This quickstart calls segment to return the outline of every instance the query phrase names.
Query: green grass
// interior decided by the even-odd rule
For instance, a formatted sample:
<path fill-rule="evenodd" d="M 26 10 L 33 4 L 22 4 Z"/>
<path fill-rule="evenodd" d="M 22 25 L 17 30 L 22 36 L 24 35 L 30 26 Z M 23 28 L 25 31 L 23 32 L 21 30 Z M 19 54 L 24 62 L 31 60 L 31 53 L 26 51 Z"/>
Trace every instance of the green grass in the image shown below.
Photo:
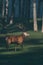
<path fill-rule="evenodd" d="M 34 49 L 37 49 L 37 48 L 43 48 L 43 44 L 40 45 L 24 45 L 24 48 L 22 49 L 21 47 L 16 47 L 16 52 L 14 47 L 11 47 L 9 49 L 7 49 L 5 47 L 0 47 L 0 55 L 7 55 L 8 54 L 8 55 L 11 55 L 11 54 L 21 54 L 21 53 L 26 53 L 26 52 L 34 52 Z M 33 49 L 33 48 L 35 48 Z M 33 50 L 32 49 L 33 49 Z M 1 51 L 2 50 L 2 51 Z"/>
<path fill-rule="evenodd" d="M 26 38 L 24 42 L 24 48 L 22 50 L 20 46 L 18 46 L 15 52 L 14 44 L 11 44 L 8 50 L 7 48 L 6 50 L 5 43 L 0 43 L 1 44 L 0 47 L 0 65 L 43 65 L 43 34 L 40 30 L 40 32 L 26 31 L 29 33 L 30 33 L 30 38 Z M 0 33 L 0 37 L 2 37 L 8 35 L 19 35 L 23 32 L 18 33 L 20 32 L 14 32 L 16 33 L 11 34 L 13 33 L 1 34 Z"/>
<path fill-rule="evenodd" d="M 27 31 L 30 35 L 31 38 L 43 38 L 43 33 L 41 31 L 35 32 L 31 31 Z M 23 33 L 21 32 L 13 32 L 13 33 L 1 34 L 0 33 L 0 37 L 3 37 L 9 35 L 19 35 Z"/>
<path fill-rule="evenodd" d="M 2 49 L 2 48 L 0 50 L 3 50 L 3 51 L 0 52 L 0 65 L 3 65 L 4 64 L 4 65 L 12 65 L 13 64 L 13 65 L 17 65 L 18 64 L 18 65 L 24 65 L 25 64 L 25 65 L 43 65 L 43 45 L 28 45 L 28 46 L 25 46 L 23 50 L 19 50 L 15 52 L 13 49 L 12 50 L 8 51 L 5 49 L 4 48 Z M 3 49 L 4 49 L 4 50 Z M 6 51 L 5 50 L 6 50 Z M 40 61 L 40 62 L 39 61 Z"/>

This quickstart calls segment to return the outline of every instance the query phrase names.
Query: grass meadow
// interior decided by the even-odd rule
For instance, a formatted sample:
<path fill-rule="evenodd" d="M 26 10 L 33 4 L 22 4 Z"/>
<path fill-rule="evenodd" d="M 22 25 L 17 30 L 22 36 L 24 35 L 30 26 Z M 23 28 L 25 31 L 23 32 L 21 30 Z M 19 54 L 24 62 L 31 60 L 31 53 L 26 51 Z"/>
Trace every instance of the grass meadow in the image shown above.
<path fill-rule="evenodd" d="M 20 46 L 17 46 L 16 52 L 15 49 L 15 45 L 13 44 L 10 45 L 9 49 L 6 48 L 6 44 L 4 39 L 2 38 L 5 37 L 7 35 L 18 35 L 22 33 L 22 32 L 13 33 L 9 34 L 11 33 L 4 34 L 0 34 L 0 65 L 43 65 L 43 34 L 40 30 L 39 32 L 28 31 L 26 32 L 30 33 L 30 37 L 26 38 L 23 43 L 24 43 L 24 48 L 22 50 Z"/>

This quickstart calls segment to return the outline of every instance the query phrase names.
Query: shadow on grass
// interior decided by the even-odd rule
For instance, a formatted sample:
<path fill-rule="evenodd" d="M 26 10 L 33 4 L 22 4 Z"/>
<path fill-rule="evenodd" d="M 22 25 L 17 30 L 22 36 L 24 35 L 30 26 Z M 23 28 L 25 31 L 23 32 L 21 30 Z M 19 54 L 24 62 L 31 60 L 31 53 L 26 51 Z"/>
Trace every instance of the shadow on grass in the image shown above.
<path fill-rule="evenodd" d="M 29 51 L 25 53 L 17 54 L 12 54 L 8 55 L 7 54 L 5 55 L 1 55 L 0 53 L 0 65 L 13 65 L 11 64 L 16 65 L 43 65 L 43 48 L 34 48 L 36 49 L 32 48 L 32 49 L 29 53 Z"/>
<path fill-rule="evenodd" d="M 41 48 L 40 47 L 36 47 L 36 48 L 34 47 L 34 48 L 28 48 L 28 51 L 23 53 L 19 53 L 19 54 L 12 54 L 12 52 L 11 51 L 13 51 L 15 53 L 14 48 L 11 49 L 9 49 L 9 53 L 11 52 L 11 54 L 0 54 L 0 65 L 43 65 L 43 47 Z M 24 45 L 27 45 L 28 46 L 28 45 L 39 45 L 39 44 L 43 44 L 43 39 L 28 39 L 24 41 Z M 0 53 L 3 52 L 3 53 L 6 53 L 7 52 L 8 53 L 8 50 L 5 47 L 6 46 L 6 43 L 5 40 L 3 39 L 2 38 L 0 39 L 0 48 L 3 48 L 3 49 L 0 49 Z M 17 52 L 19 52 L 21 49 L 20 50 L 18 49 Z M 30 51 L 29 50 L 30 49 Z M 5 48 L 5 49 L 4 48 Z M 19 51 L 18 51 L 19 50 Z"/>
<path fill-rule="evenodd" d="M 21 51 L 24 50 L 20 47 L 17 48 L 16 46 L 16 51 L 15 51 L 15 47 L 13 48 L 8 48 L 8 49 L 4 47 L 0 48 L 0 53 L 1 53 L 5 52 L 6 55 L 6 52 L 11 52 Z M 8 54 L 9 54 L 10 53 L 8 53 Z"/>
<path fill-rule="evenodd" d="M 42 44 L 43 44 L 43 39 L 28 39 L 24 41 L 24 44 L 34 45 L 38 45 L 39 43 L 39 45 Z"/>

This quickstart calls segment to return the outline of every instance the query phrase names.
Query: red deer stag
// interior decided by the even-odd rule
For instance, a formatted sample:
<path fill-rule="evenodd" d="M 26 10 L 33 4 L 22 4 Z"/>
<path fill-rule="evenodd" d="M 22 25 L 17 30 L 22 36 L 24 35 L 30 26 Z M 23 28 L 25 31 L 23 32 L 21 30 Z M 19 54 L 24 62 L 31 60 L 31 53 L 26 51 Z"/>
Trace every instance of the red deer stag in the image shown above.
<path fill-rule="evenodd" d="M 6 37 L 7 46 L 9 46 L 9 44 L 13 43 L 11 42 L 16 42 L 18 44 L 16 45 L 21 45 L 23 48 L 23 42 L 25 38 L 25 37 L 30 36 L 30 34 L 26 32 L 21 33 L 23 34 L 16 36 L 18 35 L 14 36 L 10 36 Z"/>

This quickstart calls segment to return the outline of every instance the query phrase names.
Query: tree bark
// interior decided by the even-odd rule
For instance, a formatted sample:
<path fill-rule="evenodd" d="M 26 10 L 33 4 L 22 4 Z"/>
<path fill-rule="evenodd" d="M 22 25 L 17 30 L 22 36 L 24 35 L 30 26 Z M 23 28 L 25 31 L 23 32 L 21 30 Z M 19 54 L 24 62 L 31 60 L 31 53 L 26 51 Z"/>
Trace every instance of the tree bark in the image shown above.
<path fill-rule="evenodd" d="M 36 0 L 33 0 L 33 15 L 34 27 L 34 31 L 35 31 L 39 30 L 37 28 L 37 23 L 36 12 Z"/>
<path fill-rule="evenodd" d="M 42 33 L 43 31 L 43 0 L 42 2 Z"/>
<path fill-rule="evenodd" d="M 40 12 L 41 0 L 38 0 L 38 10 L 37 14 L 38 16 L 36 17 L 40 18 Z"/>

